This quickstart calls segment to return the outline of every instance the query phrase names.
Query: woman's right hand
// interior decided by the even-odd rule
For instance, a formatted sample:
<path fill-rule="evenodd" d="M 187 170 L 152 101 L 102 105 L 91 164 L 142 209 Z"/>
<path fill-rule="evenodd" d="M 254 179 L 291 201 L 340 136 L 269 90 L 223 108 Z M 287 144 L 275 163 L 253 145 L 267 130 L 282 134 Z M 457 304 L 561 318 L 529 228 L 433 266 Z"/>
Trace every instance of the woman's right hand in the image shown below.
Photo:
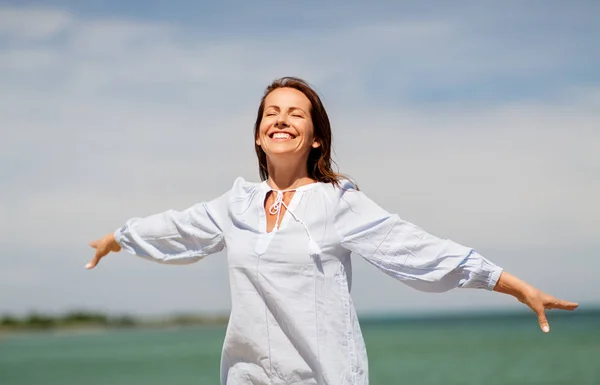
<path fill-rule="evenodd" d="M 100 239 L 92 242 L 91 241 L 90 246 L 96 249 L 95 255 L 90 262 L 86 265 L 86 269 L 91 269 L 95 267 L 98 263 L 102 257 L 106 256 L 109 252 L 118 252 L 122 249 L 116 241 L 113 233 L 110 233 Z"/>

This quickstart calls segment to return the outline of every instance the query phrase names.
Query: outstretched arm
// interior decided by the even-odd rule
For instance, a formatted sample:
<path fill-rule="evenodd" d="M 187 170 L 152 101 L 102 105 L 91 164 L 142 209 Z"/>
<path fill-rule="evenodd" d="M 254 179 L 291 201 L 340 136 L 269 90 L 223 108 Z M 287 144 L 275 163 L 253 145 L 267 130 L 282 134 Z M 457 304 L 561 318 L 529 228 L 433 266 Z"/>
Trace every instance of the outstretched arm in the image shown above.
<path fill-rule="evenodd" d="M 545 315 L 545 309 L 552 309 L 573 310 L 579 307 L 577 303 L 562 300 L 543 292 L 513 275 L 503 271 L 496 285 L 493 290 L 501 293 L 508 294 L 513 296 L 533 310 L 536 314 L 541 328 L 545 333 L 551 331 Z"/>
<path fill-rule="evenodd" d="M 136 255 L 156 262 L 168 264 L 187 264 L 195 262 L 210 254 L 216 253 L 225 247 L 224 236 L 224 229 L 226 222 L 227 205 L 229 193 L 209 202 L 202 202 L 182 211 L 171 210 L 143 218 L 132 218 L 116 231 L 108 234 L 102 238 L 89 244 L 96 249 L 96 253 L 90 262 L 85 267 L 89 269 L 94 268 L 102 258 L 111 252 L 117 252 L 122 249 Z"/>
<path fill-rule="evenodd" d="M 370 263 L 391 276 L 420 291 L 435 292 L 442 292 L 456 288 L 475 288 L 491 290 L 512 295 L 528 306 L 537 314 L 540 326 L 545 333 L 550 330 L 545 314 L 545 309 L 559 309 L 572 310 L 579 306 L 575 303 L 560 300 L 539 290 L 531 285 L 506 272 L 501 268 L 472 249 L 446 239 L 441 239 L 426 232 L 422 229 L 389 213 L 377 205 L 362 193 L 346 186 L 337 206 L 335 222 L 342 246 L 366 259 Z"/>

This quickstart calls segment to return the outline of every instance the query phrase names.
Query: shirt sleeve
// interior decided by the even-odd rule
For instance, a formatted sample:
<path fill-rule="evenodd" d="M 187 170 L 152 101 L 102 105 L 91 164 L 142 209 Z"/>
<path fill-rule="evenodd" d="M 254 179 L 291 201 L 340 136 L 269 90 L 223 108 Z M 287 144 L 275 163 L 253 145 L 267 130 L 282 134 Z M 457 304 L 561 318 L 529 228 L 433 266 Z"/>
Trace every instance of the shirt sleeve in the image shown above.
<path fill-rule="evenodd" d="M 413 224 L 401 219 L 395 214 L 390 214 L 373 202 L 363 193 L 346 184 L 343 188 L 336 211 L 335 222 L 342 247 L 361 256 L 387 274 L 420 291 L 433 292 L 443 292 L 455 288 L 480 288 L 490 290 L 494 288 L 503 270 L 470 248 L 458 244 L 450 240 L 437 238 Z"/>
<path fill-rule="evenodd" d="M 146 259 L 165 264 L 189 264 L 197 261 L 208 255 L 223 250 L 225 246 L 223 227 L 223 212 L 226 212 L 226 203 L 228 199 L 228 193 L 212 201 L 199 203 L 183 211 L 176 211 L 172 210 L 142 218 L 133 218 L 127 221 L 122 227 L 115 231 L 115 239 L 124 250 Z"/>

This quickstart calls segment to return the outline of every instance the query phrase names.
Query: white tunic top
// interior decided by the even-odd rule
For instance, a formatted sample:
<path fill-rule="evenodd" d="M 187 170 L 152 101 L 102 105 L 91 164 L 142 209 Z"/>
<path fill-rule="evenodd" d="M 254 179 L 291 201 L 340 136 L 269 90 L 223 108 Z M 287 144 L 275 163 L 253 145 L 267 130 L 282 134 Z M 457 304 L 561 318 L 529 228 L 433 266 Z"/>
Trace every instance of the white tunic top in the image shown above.
<path fill-rule="evenodd" d="M 468 248 L 448 240 L 440 239 L 384 210 L 345 180 L 339 188 L 327 183 L 313 183 L 296 189 L 278 228 L 268 234 L 264 201 L 270 188 L 266 182 L 252 184 L 238 177 L 231 190 L 213 201 L 200 203 L 182 212 L 169 211 L 142 219 L 132 218 L 114 234 L 123 249 L 142 257 L 163 263 L 178 264 L 192 263 L 212 253 L 227 249 L 232 308 L 221 357 L 221 384 L 277 384 L 368 385 L 368 370 L 366 350 L 351 296 L 351 254 L 359 255 L 384 272 L 420 291 L 441 292 L 457 287 L 493 289 L 503 269 Z"/>

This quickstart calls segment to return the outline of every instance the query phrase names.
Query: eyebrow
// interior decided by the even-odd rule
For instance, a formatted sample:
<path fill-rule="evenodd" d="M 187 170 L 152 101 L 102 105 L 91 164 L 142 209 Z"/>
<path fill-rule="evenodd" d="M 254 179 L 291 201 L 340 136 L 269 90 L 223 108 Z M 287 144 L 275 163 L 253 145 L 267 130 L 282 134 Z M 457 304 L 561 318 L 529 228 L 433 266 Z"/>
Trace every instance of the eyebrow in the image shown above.
<path fill-rule="evenodd" d="M 269 108 L 273 108 L 277 110 L 281 110 L 280 107 L 279 107 L 275 105 L 270 105 L 264 108 L 265 111 L 269 109 Z M 302 111 L 304 113 L 306 113 L 302 108 L 298 107 L 292 107 L 288 108 L 288 111 L 297 110 L 295 109 Z"/>

